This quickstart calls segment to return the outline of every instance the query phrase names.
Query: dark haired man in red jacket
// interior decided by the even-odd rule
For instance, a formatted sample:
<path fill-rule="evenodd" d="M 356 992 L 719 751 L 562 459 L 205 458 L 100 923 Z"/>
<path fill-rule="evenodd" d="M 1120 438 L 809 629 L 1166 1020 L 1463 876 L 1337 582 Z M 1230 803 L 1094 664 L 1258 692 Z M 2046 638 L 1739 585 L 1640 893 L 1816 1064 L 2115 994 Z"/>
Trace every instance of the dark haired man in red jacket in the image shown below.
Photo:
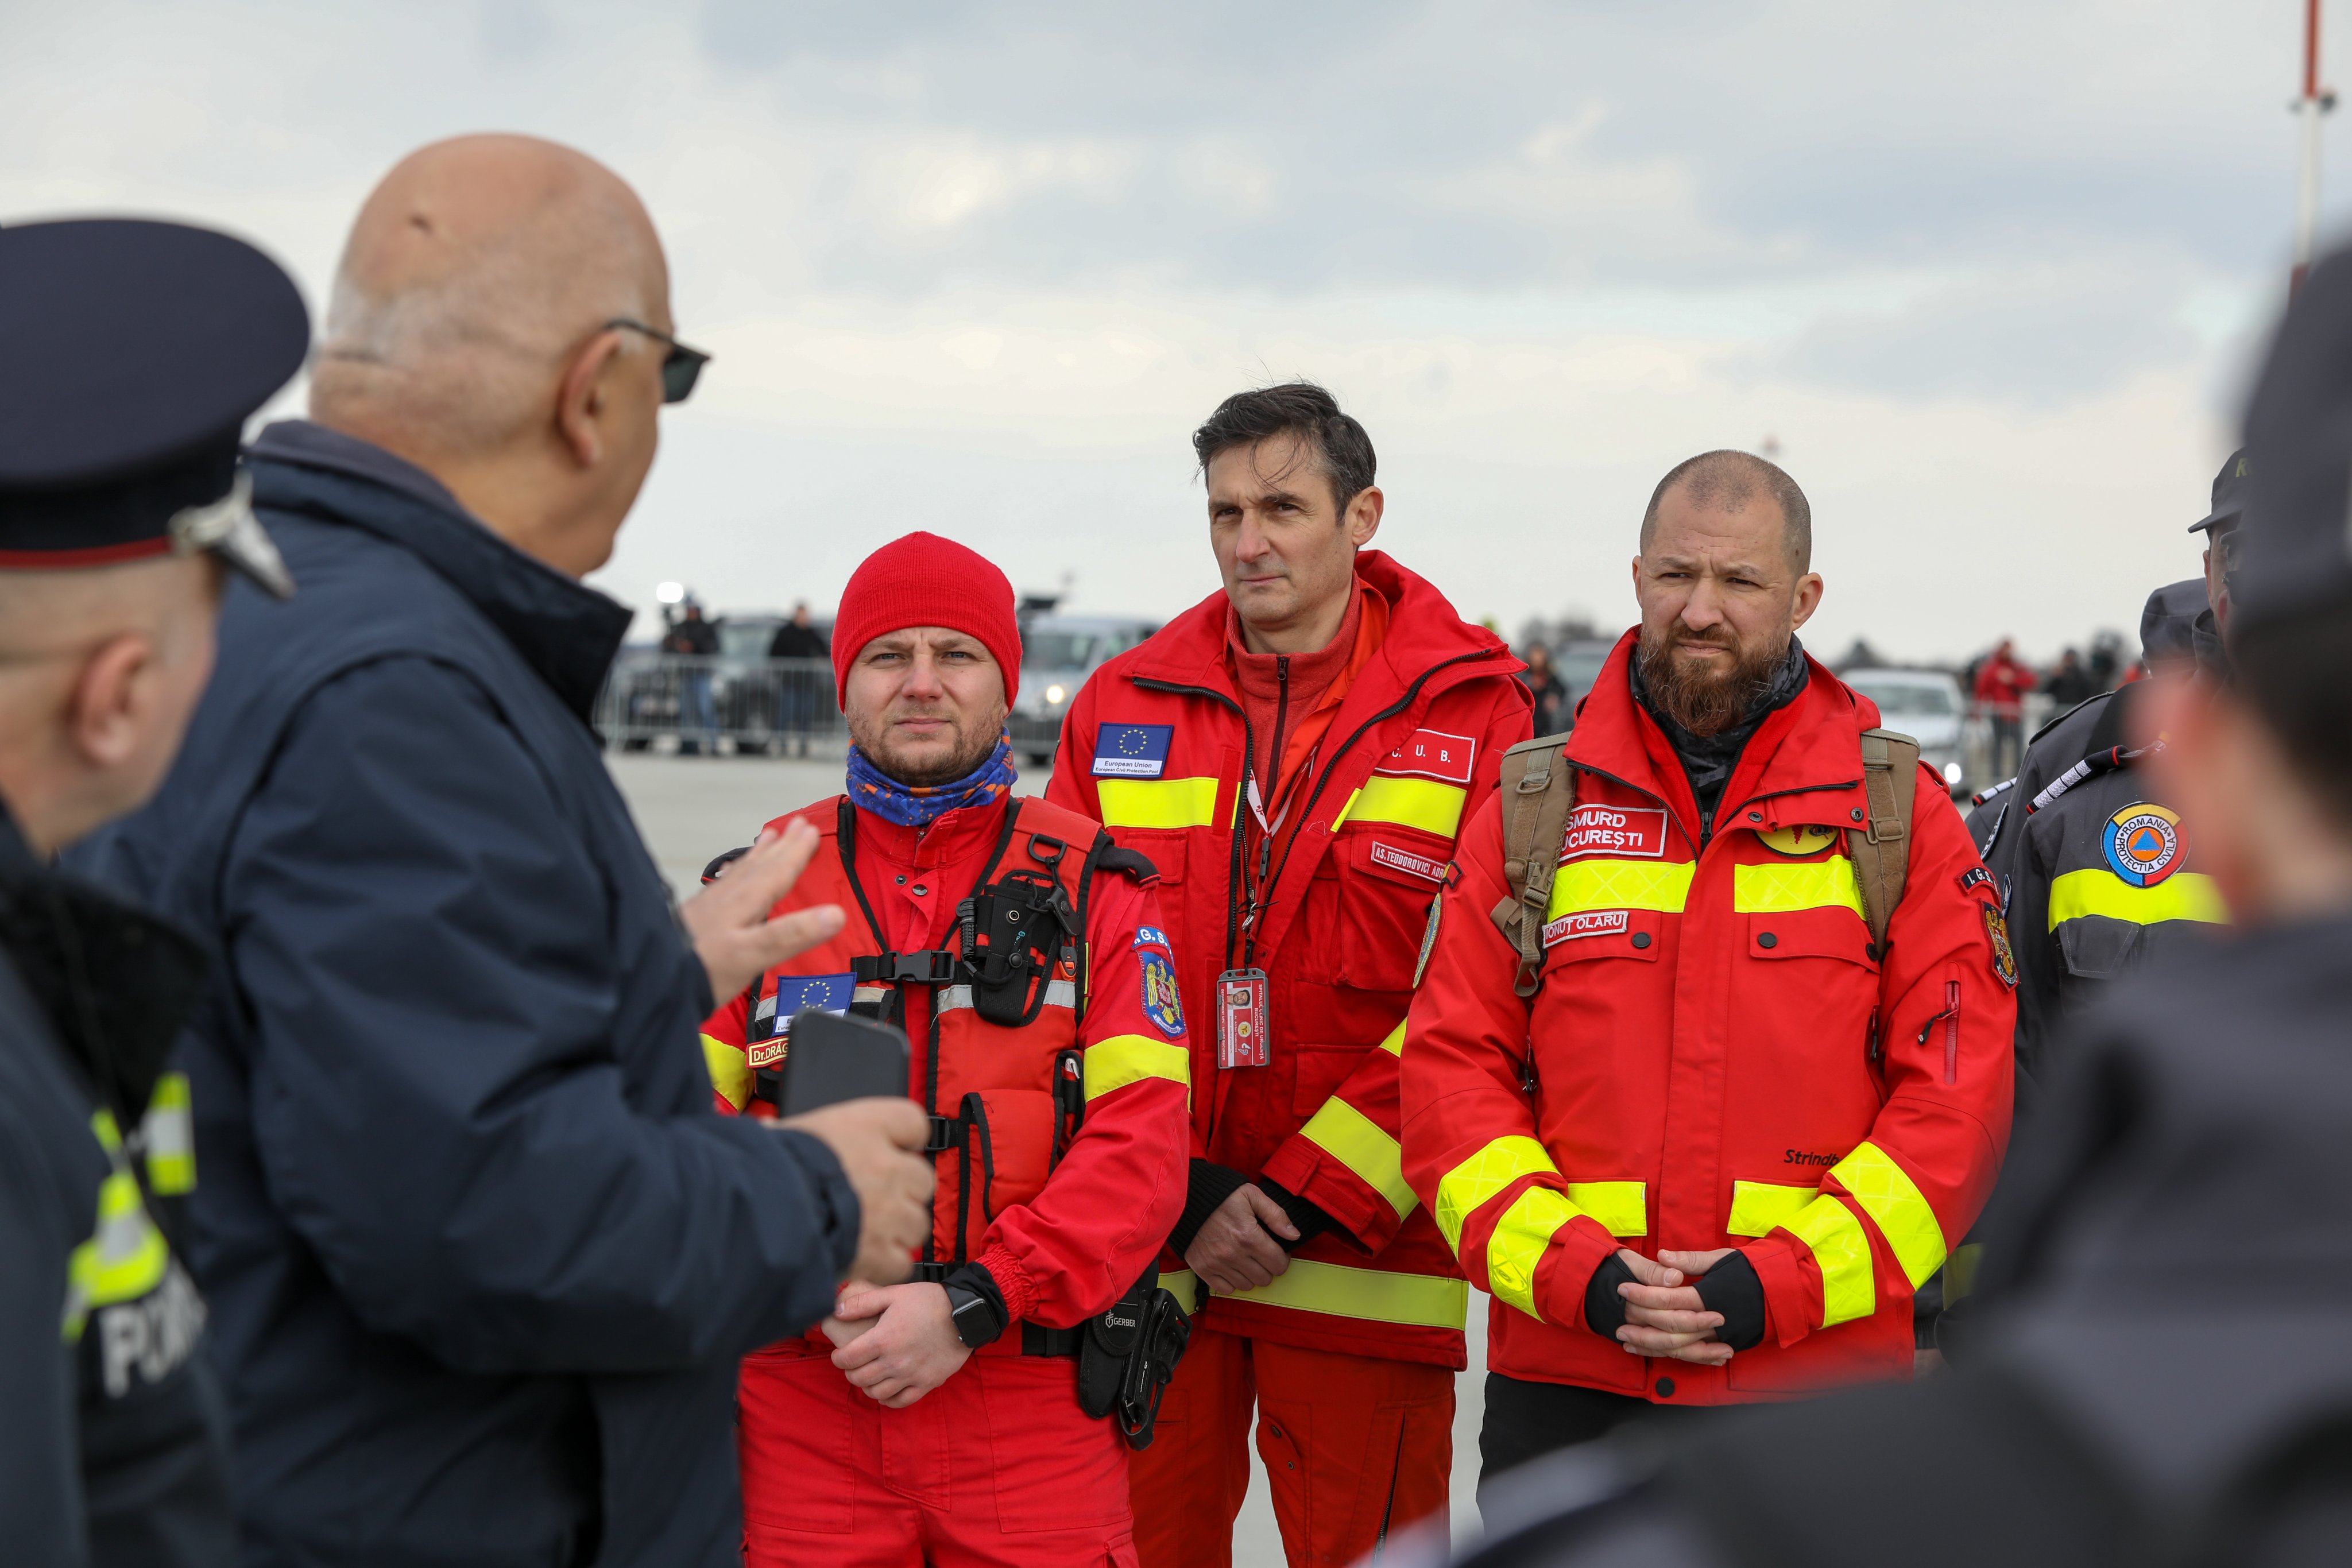
<path fill-rule="evenodd" d="M 1383 514 L 1370 439 L 1321 388 L 1296 382 L 1230 397 L 1194 435 L 1223 589 L 1097 674 L 1073 702 L 1047 798 L 1097 819 L 1156 865 L 1192 1030 L 1193 1153 L 1185 1210 L 1170 1243 L 1186 1265 L 1174 1288 L 1202 1304 L 1193 1341 L 1161 1407 L 1158 1442 L 1131 1459 L 1137 1546 L 1144 1568 L 1223 1568 L 1247 1481 L 1251 1409 L 1290 1562 L 1354 1562 L 1394 1529 L 1445 1509 L 1455 1372 L 1464 1366 L 1465 1280 L 1400 1170 L 1397 1056 L 1431 903 L 1444 880 L 1459 827 L 1492 790 L 1499 753 L 1529 735 L 1529 699 L 1507 647 L 1461 618 L 1432 586 L 1368 545 Z"/>

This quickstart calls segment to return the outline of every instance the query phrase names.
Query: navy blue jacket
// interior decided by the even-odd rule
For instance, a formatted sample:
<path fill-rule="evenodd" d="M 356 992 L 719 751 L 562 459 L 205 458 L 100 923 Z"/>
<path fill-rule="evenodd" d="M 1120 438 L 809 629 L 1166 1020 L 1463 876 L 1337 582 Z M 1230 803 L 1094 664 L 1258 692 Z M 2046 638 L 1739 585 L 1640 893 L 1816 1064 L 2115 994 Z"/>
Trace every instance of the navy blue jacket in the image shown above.
<path fill-rule="evenodd" d="M 80 852 L 79 863 L 214 936 L 226 971 L 184 1045 L 198 1129 L 192 1251 L 233 1406 L 241 1514 L 251 1563 L 730 1565 L 740 1560 L 740 1504 L 730 1420 L 738 1356 L 814 1323 L 855 1252 L 858 1209 L 837 1162 L 815 1139 L 715 1114 L 697 1033 L 711 998 L 663 882 L 606 771 L 586 715 L 629 617 L 622 607 L 507 546 L 422 472 L 367 444 L 299 422 L 270 427 L 249 455 L 257 506 L 300 586 L 285 605 L 235 585 L 224 612 L 219 667 L 158 803 Z"/>

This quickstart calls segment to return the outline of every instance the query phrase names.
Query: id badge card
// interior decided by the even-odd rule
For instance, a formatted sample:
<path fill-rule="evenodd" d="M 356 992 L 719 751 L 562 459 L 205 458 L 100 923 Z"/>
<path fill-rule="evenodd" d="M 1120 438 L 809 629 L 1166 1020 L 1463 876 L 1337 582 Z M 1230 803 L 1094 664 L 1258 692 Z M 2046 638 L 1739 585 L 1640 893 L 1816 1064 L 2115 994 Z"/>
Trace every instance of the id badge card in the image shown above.
<path fill-rule="evenodd" d="M 1263 969 L 1249 968 L 1225 971 L 1217 977 L 1217 1013 L 1219 1064 L 1222 1068 L 1263 1067 L 1269 1063 L 1268 980 Z"/>

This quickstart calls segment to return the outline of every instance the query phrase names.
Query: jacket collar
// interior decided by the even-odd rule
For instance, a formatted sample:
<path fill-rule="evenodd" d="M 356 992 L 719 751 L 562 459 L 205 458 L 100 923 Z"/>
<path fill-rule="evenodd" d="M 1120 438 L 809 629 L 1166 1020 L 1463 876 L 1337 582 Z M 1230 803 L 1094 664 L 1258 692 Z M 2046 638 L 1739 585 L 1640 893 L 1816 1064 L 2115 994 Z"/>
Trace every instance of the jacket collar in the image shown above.
<path fill-rule="evenodd" d="M 1852 827 L 1850 811 L 1861 804 L 1860 732 L 1879 723 L 1878 710 L 1809 654 L 1807 685 L 1794 699 L 1768 716 L 1746 747 L 1727 782 L 1715 820 L 1728 826 L 1732 810 L 1769 798 L 1766 826 L 1809 822 Z M 1571 764 L 1609 776 L 1666 802 L 1695 845 L 1698 842 L 1696 805 L 1672 742 L 1632 695 L 1631 666 L 1640 631 L 1636 626 L 1621 637 L 1580 708 L 1565 754 Z"/>
<path fill-rule="evenodd" d="M 306 421 L 286 421 L 267 427 L 248 453 L 257 506 L 296 511 L 325 522 L 360 528 L 410 552 L 446 580 L 486 617 L 572 712 L 587 722 L 607 670 L 633 618 L 633 611 L 516 549 L 470 514 L 430 474 L 372 444 Z"/>
<path fill-rule="evenodd" d="M 1377 711 L 1393 704 L 1412 685 L 1440 664 L 1476 656 L 1478 674 L 1508 674 L 1522 667 L 1494 632 L 1465 623 L 1435 587 L 1379 550 L 1363 550 L 1356 558 L 1356 579 L 1389 602 L 1388 635 L 1350 687 L 1340 722 L 1354 711 Z M 1139 651 L 1127 674 L 1131 678 L 1208 690 L 1239 704 L 1224 659 L 1229 600 L 1221 589 L 1171 622 Z"/>
<path fill-rule="evenodd" d="M 208 949 L 196 936 L 173 924 L 37 860 L 4 803 L 0 803 L 0 950 L 9 956 L 19 981 L 121 1124 L 127 1125 L 143 1113 L 186 1017 L 191 1013 L 205 985 Z"/>
<path fill-rule="evenodd" d="M 1002 799 L 981 805 L 961 808 L 944 813 L 921 831 L 888 820 L 854 806 L 854 828 L 858 853 L 870 853 L 895 866 L 928 868 L 953 863 L 987 852 L 1002 831 L 1010 799 Z"/>

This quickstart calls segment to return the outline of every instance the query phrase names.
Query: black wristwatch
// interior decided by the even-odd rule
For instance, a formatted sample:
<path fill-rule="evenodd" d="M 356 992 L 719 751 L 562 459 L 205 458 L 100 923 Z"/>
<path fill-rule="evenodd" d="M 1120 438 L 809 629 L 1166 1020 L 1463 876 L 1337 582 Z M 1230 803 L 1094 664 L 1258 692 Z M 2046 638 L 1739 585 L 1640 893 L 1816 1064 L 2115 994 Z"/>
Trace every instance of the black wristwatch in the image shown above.
<path fill-rule="evenodd" d="M 950 1304 L 951 1319 L 960 1340 L 968 1348 L 977 1350 L 999 1338 L 1008 1325 L 1000 1309 L 985 1296 L 962 1284 L 950 1282 L 943 1286 Z"/>

